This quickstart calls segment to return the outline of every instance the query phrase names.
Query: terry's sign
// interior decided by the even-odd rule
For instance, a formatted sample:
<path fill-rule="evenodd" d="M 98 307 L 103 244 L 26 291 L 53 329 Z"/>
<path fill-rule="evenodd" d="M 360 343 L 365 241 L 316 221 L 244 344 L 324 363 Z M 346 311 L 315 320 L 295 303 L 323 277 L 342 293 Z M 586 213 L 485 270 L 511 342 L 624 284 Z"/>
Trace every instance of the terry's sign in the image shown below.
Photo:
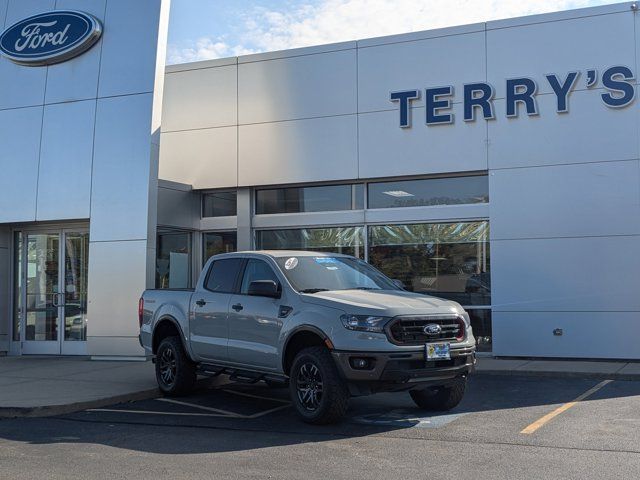
<path fill-rule="evenodd" d="M 630 105 L 635 97 L 634 75 L 630 68 L 623 66 L 614 66 L 605 70 L 600 77 L 596 69 L 586 70 L 583 87 L 590 90 L 599 84 L 602 89 L 601 99 L 606 106 L 612 108 L 621 108 Z M 530 116 L 539 114 L 536 96 L 538 89 L 536 81 L 527 77 L 506 79 L 505 92 L 506 118 L 517 117 L 522 110 Z M 494 97 L 495 89 L 488 83 L 478 82 L 463 85 L 462 96 L 464 122 L 474 122 L 479 114 L 486 120 L 495 119 Z M 426 125 L 450 124 L 455 122 L 452 111 L 454 95 L 454 90 L 451 85 L 424 89 L 426 116 Z M 573 71 L 563 77 L 553 74 L 545 75 L 545 79 L 555 96 L 557 113 L 569 113 L 569 95 L 578 86 L 581 72 Z M 411 89 L 391 92 L 389 100 L 399 105 L 399 127 L 404 128 L 411 127 L 411 103 L 421 97 L 421 90 Z"/>
<path fill-rule="evenodd" d="M 99 20 L 88 14 L 77 11 L 53 11 L 32 16 L 22 20 L 7 28 L 0 36 L 0 52 L 9 59 L 18 64 L 32 66 L 48 65 L 65 61 L 82 53 L 95 44 L 103 31 Z"/>

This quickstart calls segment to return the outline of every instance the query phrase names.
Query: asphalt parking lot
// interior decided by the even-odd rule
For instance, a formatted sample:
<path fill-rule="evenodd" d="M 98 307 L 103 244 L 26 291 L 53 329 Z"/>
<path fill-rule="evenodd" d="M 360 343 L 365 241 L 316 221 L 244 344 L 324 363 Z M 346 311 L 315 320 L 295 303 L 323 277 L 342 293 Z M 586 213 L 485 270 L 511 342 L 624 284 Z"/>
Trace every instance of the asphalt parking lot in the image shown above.
<path fill-rule="evenodd" d="M 471 378 L 467 395 L 459 407 L 446 414 L 431 414 L 416 409 L 407 394 L 383 394 L 353 399 L 346 420 L 336 425 L 319 427 L 301 423 L 290 406 L 286 389 L 271 389 L 262 383 L 254 385 L 227 384 L 204 388 L 190 396 L 177 399 L 160 398 L 124 404 L 47 419 L 0 420 L 0 461 L 5 478 L 33 478 L 38 466 L 48 472 L 47 478 L 68 478 L 72 473 L 81 478 L 99 478 L 105 475 L 142 478 L 273 478 L 507 478 L 637 478 L 640 473 L 640 382 L 565 378 L 477 376 Z"/>

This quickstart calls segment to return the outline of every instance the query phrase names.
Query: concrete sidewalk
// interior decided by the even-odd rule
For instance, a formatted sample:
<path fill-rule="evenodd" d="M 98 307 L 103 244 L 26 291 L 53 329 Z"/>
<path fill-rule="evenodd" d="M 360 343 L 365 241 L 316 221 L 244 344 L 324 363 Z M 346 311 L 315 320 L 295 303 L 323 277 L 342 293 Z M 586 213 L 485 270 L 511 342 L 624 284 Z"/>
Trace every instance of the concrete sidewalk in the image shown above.
<path fill-rule="evenodd" d="M 622 380 L 640 380 L 640 362 L 610 361 L 547 360 L 508 359 L 485 357 L 479 357 L 476 369 L 476 374 L 501 375 L 545 376 L 564 377 L 602 378 Z"/>
<path fill-rule="evenodd" d="M 155 379 L 154 366 L 150 361 L 92 361 L 85 357 L 57 357 L 23 356 L 21 357 L 0 357 L 0 417 L 33 416 L 55 415 L 110 405 L 121 402 L 152 398 L 159 395 Z"/>

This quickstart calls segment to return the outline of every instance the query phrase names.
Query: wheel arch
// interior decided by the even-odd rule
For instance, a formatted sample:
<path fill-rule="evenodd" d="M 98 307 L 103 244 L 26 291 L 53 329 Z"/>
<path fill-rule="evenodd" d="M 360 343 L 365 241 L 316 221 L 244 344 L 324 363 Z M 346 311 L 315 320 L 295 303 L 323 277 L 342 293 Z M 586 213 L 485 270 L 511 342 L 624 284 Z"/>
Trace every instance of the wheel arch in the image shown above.
<path fill-rule="evenodd" d="M 158 346 L 163 339 L 169 336 L 177 336 L 179 337 L 183 347 L 188 354 L 190 352 L 186 345 L 184 334 L 179 322 L 172 315 L 162 315 L 157 321 L 154 327 L 152 335 L 152 353 L 156 354 Z"/>
<path fill-rule="evenodd" d="M 294 359 L 298 352 L 304 348 L 312 346 L 324 346 L 328 347 L 331 343 L 328 335 L 322 330 L 316 326 L 304 324 L 298 326 L 291 331 L 284 342 L 282 350 L 282 369 L 285 374 L 288 375 Z"/>

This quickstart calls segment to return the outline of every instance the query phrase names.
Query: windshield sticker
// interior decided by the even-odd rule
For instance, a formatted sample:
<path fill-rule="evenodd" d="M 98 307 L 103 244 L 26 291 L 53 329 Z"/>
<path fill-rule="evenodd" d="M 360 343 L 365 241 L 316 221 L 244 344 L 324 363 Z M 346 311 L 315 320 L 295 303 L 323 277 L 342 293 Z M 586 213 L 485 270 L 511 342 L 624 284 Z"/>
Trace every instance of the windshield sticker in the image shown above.
<path fill-rule="evenodd" d="M 317 262 L 315 263 L 324 264 L 334 264 L 338 263 L 337 260 L 337 259 L 330 257 L 316 257 L 313 259 Z"/>
<path fill-rule="evenodd" d="M 288 258 L 285 263 L 285 269 L 287 270 L 291 270 L 295 268 L 298 264 L 298 259 L 294 257 L 290 257 L 292 258 Z"/>

